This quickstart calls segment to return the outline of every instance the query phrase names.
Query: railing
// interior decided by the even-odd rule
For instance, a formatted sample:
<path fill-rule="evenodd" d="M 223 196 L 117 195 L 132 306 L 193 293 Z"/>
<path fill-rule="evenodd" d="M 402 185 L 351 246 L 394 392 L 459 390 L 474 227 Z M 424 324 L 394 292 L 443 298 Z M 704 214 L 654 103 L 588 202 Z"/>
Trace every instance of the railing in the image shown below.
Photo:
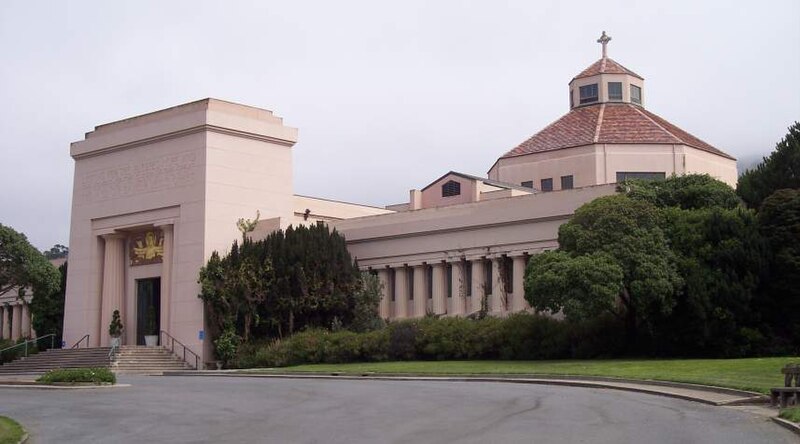
<path fill-rule="evenodd" d="M 115 356 L 118 351 L 119 346 L 115 343 L 113 344 L 112 344 L 110 349 L 108 355 L 109 364 L 112 364 Z"/>
<path fill-rule="evenodd" d="M 25 342 L 8 347 L 0 350 L 0 358 L 3 352 L 22 347 L 24 347 L 24 357 L 28 357 L 29 353 L 29 349 L 28 344 L 31 343 L 36 344 L 41 340 L 50 336 L 51 340 L 51 350 L 54 346 L 55 334 L 49 334 L 32 339 L 26 340 Z"/>
<path fill-rule="evenodd" d="M 163 339 L 164 336 L 171 342 L 169 347 L 172 353 L 178 355 L 175 351 L 175 345 L 178 344 L 182 349 L 183 361 L 191 365 L 190 361 L 187 360 L 187 352 L 194 356 L 195 363 L 194 367 L 195 371 L 200 369 L 199 364 L 200 360 L 199 355 L 187 348 L 184 344 L 177 340 L 166 332 L 162 330 L 160 333 L 159 339 L 162 346 L 167 347 L 167 343 Z"/>
<path fill-rule="evenodd" d="M 88 334 L 86 334 L 71 347 L 72 349 L 79 348 L 80 344 L 85 340 L 86 342 L 86 346 L 88 349 L 89 345 L 89 341 L 90 335 Z"/>

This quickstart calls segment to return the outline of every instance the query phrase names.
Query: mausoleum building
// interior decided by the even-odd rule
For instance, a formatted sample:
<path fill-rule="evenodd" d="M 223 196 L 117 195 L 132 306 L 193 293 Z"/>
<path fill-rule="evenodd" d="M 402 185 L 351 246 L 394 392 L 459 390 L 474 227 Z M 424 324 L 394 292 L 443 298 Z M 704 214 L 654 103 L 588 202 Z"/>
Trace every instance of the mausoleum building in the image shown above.
<path fill-rule="evenodd" d="M 495 316 L 528 308 L 523 296 L 522 278 L 529 256 L 557 247 L 557 230 L 581 204 L 616 191 L 615 183 L 628 177 L 662 178 L 675 174 L 706 173 L 734 186 L 736 179 L 736 159 L 645 109 L 644 79 L 606 56 L 609 37 L 603 34 L 603 56 L 569 82 L 570 109 L 566 115 L 499 157 L 485 177 L 450 171 L 421 189 L 411 189 L 408 202 L 381 208 L 296 195 L 292 186 L 292 151 L 299 133 L 270 111 L 210 98 L 99 126 L 70 147 L 75 166 L 64 335 L 68 346 L 88 334 L 91 346 L 109 345 L 108 326 L 114 311 L 119 309 L 124 327 L 123 344 L 142 344 L 149 313 L 156 313 L 157 328 L 211 361 L 203 305 L 199 297 L 198 272 L 214 250 L 225 252 L 240 234 L 235 222 L 261 214 L 254 236 L 259 237 L 290 225 L 325 222 L 345 235 L 349 251 L 363 269 L 377 274 L 384 286 L 379 314 L 390 319 L 438 314 L 464 316 L 477 311 L 483 301 Z"/>

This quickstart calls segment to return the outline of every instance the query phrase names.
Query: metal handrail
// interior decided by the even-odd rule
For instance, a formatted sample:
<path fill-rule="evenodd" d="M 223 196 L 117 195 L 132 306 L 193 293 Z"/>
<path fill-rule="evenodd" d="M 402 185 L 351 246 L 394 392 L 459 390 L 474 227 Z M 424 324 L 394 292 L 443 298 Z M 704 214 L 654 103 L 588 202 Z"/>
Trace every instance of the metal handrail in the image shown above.
<path fill-rule="evenodd" d="M 199 371 L 199 364 L 200 360 L 198 355 L 179 341 L 177 340 L 165 331 L 161 330 L 159 338 L 161 341 L 161 336 L 164 335 L 171 340 L 171 344 L 170 349 L 173 354 L 178 354 L 175 351 L 175 345 L 176 343 L 182 347 L 183 351 L 183 362 L 190 363 L 186 358 L 187 351 L 194 356 L 195 364 L 194 369 Z M 161 344 L 162 346 L 167 347 L 162 339 Z"/>
<path fill-rule="evenodd" d="M 72 349 L 79 348 L 81 348 L 79 346 L 85 339 L 87 348 L 89 347 L 89 342 L 90 334 L 86 334 L 71 347 Z"/>
<path fill-rule="evenodd" d="M 108 357 L 109 363 L 112 363 L 114 358 L 114 357 L 118 351 L 119 346 L 115 344 L 112 344 L 111 347 L 110 352 L 109 350 Z"/>
<path fill-rule="evenodd" d="M 31 339 L 27 340 L 23 343 L 17 344 L 0 350 L 0 357 L 3 352 L 20 347 L 24 347 L 25 352 L 24 353 L 24 357 L 28 357 L 28 343 L 36 343 L 40 340 L 50 336 L 51 340 L 51 348 L 54 348 L 54 344 L 55 334 L 49 334 Z"/>

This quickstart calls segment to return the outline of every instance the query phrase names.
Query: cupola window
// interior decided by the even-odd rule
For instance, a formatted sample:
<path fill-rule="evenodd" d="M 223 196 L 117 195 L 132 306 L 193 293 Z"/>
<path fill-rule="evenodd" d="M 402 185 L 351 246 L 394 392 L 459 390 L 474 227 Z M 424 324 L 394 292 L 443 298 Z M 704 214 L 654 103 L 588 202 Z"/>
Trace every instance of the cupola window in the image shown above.
<path fill-rule="evenodd" d="M 590 85 L 582 86 L 579 88 L 580 100 L 581 104 L 594 102 L 598 101 L 598 84 L 592 84 Z"/>
<path fill-rule="evenodd" d="M 631 85 L 631 101 L 632 103 L 641 104 L 641 89 L 640 87 L 635 85 Z"/>
<path fill-rule="evenodd" d="M 456 181 L 451 180 L 442 185 L 442 197 L 446 197 L 457 196 L 461 194 L 460 189 L 460 183 Z"/>
<path fill-rule="evenodd" d="M 623 100 L 622 93 L 622 82 L 608 82 L 608 92 L 609 100 Z"/>

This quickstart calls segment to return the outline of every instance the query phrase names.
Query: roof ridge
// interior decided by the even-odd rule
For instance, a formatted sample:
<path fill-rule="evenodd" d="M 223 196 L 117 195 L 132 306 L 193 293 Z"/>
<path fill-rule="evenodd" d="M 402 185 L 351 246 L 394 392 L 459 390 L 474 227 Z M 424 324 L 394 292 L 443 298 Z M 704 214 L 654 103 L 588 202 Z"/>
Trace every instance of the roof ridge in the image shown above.
<path fill-rule="evenodd" d="M 628 106 L 632 108 L 641 115 L 658 127 L 663 131 L 668 134 L 675 139 L 680 143 L 686 143 L 682 139 L 657 122 L 645 113 L 640 110 L 638 106 L 628 104 Z"/>
<path fill-rule="evenodd" d="M 593 140 L 594 143 L 598 143 L 599 139 L 599 136 L 601 129 L 606 104 L 602 103 L 599 111 L 598 114 L 595 131 L 594 135 Z"/>

